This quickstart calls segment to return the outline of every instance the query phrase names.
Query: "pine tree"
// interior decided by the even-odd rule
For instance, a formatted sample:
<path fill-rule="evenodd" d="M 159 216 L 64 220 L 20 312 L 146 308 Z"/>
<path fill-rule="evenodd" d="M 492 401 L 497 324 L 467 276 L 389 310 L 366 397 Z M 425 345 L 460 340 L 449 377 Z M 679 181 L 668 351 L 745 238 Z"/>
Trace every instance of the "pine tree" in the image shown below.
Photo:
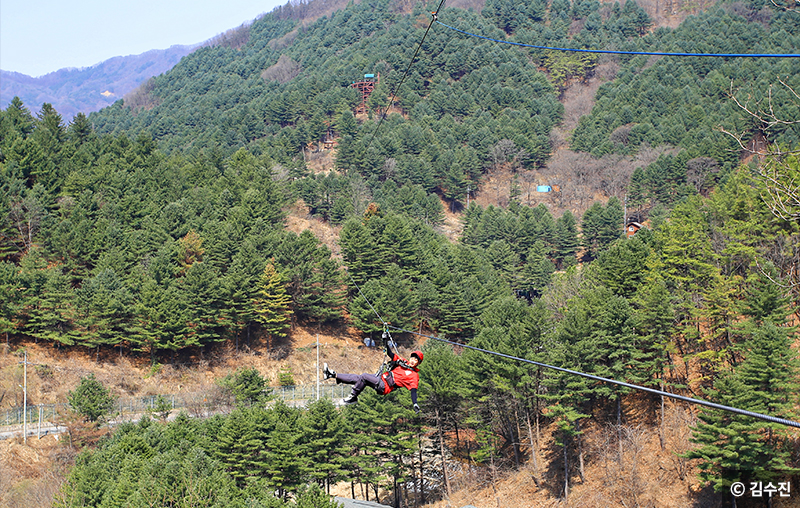
<path fill-rule="evenodd" d="M 253 302 L 257 299 L 258 282 L 263 273 L 262 265 L 266 268 L 263 259 L 258 255 L 252 242 L 247 242 L 233 257 L 230 267 L 221 280 L 221 286 L 224 296 L 225 305 L 224 316 L 226 327 L 230 334 L 236 336 L 236 343 L 238 348 L 238 340 L 242 330 L 246 330 L 249 346 L 249 335 L 251 323 L 255 321 L 256 314 Z"/>
<path fill-rule="evenodd" d="M 179 348 L 195 346 L 202 346 L 225 340 L 223 329 L 224 310 L 225 304 L 222 299 L 221 277 L 218 270 L 209 263 L 200 261 L 190 264 L 184 277 L 178 279 L 176 288 L 181 292 L 187 303 L 186 316 L 186 333 L 176 341 Z"/>
<path fill-rule="evenodd" d="M 384 218 L 385 224 L 380 237 L 380 243 L 381 257 L 386 264 L 394 263 L 401 268 L 407 278 L 414 280 L 418 280 L 420 274 L 418 266 L 418 259 L 420 248 L 419 244 L 409 224 L 402 217 L 395 215 L 389 215 Z"/>
<path fill-rule="evenodd" d="M 492 265 L 505 282 L 515 289 L 519 287 L 518 273 L 519 269 L 519 257 L 512 249 L 508 242 L 504 240 L 495 240 L 489 246 L 486 251 L 487 258 Z"/>
<path fill-rule="evenodd" d="M 266 437 L 265 443 L 266 450 L 262 472 L 265 476 L 267 485 L 277 492 L 277 497 L 285 499 L 289 493 L 294 491 L 304 483 L 304 479 L 310 471 L 306 466 L 307 460 L 299 453 L 301 449 L 299 445 L 302 436 L 299 418 L 299 410 L 287 406 L 280 400 L 272 410 L 273 427 Z"/>
<path fill-rule="evenodd" d="M 3 123 L 3 127 L 8 130 L 2 134 L 4 138 L 25 138 L 33 132 L 35 127 L 35 119 L 28 108 L 24 105 L 22 101 L 19 97 L 15 96 L 11 101 L 4 112 Z"/>
<path fill-rule="evenodd" d="M 450 282 L 440 291 L 437 306 L 439 310 L 438 315 L 439 316 L 433 324 L 438 333 L 449 338 L 461 337 L 470 335 L 473 329 L 475 324 L 471 318 L 471 311 L 469 303 L 465 299 L 463 287 L 455 282 Z M 467 283 L 474 283 L 474 279 L 470 279 Z"/>
<path fill-rule="evenodd" d="M 82 287 L 76 291 L 76 305 L 78 313 L 74 321 L 80 337 L 80 344 L 86 347 L 114 346 L 127 339 L 133 308 L 133 297 L 113 270 L 103 270 L 96 276 L 85 281 Z"/>
<path fill-rule="evenodd" d="M 583 418 L 587 418 L 589 415 L 581 413 L 572 406 L 558 403 L 549 406 L 546 410 L 545 415 L 554 420 L 557 424 L 556 443 L 562 447 L 563 453 L 564 487 L 564 498 L 568 500 L 569 496 L 571 479 L 574 475 L 575 466 L 571 464 L 571 448 L 574 442 L 579 439 L 583 432 L 577 424 Z"/>
<path fill-rule="evenodd" d="M 647 261 L 650 254 L 650 247 L 638 235 L 629 240 L 612 245 L 609 249 L 601 253 L 595 264 L 599 270 L 598 276 L 605 286 L 612 290 L 615 294 L 629 299 L 643 283 L 647 272 Z"/>
<path fill-rule="evenodd" d="M 268 262 L 257 284 L 256 298 L 253 302 L 253 307 L 256 319 L 268 334 L 271 342 L 273 337 L 285 337 L 291 324 L 291 297 L 287 292 L 281 274 L 277 272 L 273 263 Z"/>
<path fill-rule="evenodd" d="M 483 218 L 482 220 L 483 210 L 477 202 L 472 201 L 469 206 L 465 211 L 461 219 L 463 225 L 461 241 L 465 244 L 470 245 L 481 245 L 483 241 Z"/>
<path fill-rule="evenodd" d="M 22 307 L 22 302 L 20 284 L 20 276 L 18 268 L 13 264 L 6 261 L 0 261 L 0 333 L 5 335 L 6 343 L 8 343 L 9 334 L 17 328 L 20 315 L 19 313 Z"/>
<path fill-rule="evenodd" d="M 349 473 L 348 478 L 352 483 L 357 482 L 366 488 L 366 499 L 369 500 L 370 492 L 370 486 L 374 488 L 375 494 L 374 498 L 377 499 L 379 485 L 385 482 L 386 477 L 383 473 L 382 465 L 379 453 L 379 441 L 376 433 L 377 425 L 390 423 L 382 419 L 377 396 L 369 390 L 365 390 L 359 397 L 359 404 L 345 408 L 343 412 L 343 418 L 346 423 L 351 447 L 350 455 L 344 460 L 345 468 Z"/>
<path fill-rule="evenodd" d="M 372 301 L 373 305 L 385 321 L 399 328 L 409 329 L 415 326 L 414 316 L 416 316 L 418 307 L 417 298 L 410 280 L 397 265 L 393 264 L 388 267 L 386 276 L 380 279 L 380 293 L 377 299 Z"/>
<path fill-rule="evenodd" d="M 611 379 L 638 384 L 648 381 L 651 373 L 652 347 L 648 344 L 643 344 L 644 338 L 636 334 L 633 310 L 627 300 L 619 296 L 609 294 L 601 291 L 597 296 L 606 301 L 600 306 L 595 329 L 587 339 L 581 342 L 581 348 L 584 352 L 585 367 L 597 375 Z M 603 383 L 594 388 L 594 392 L 616 402 L 617 410 L 617 424 L 621 426 L 622 420 L 621 396 L 631 390 L 607 383 Z"/>
<path fill-rule="evenodd" d="M 692 199 L 684 205 L 679 205 L 674 209 L 669 223 L 658 229 L 656 236 L 660 247 L 659 258 L 651 269 L 662 274 L 669 288 L 686 291 L 707 287 L 719 271 L 714 265 L 716 257 L 707 234 L 707 225 L 701 204 L 698 200 Z"/>
<path fill-rule="evenodd" d="M 596 258 L 599 254 L 601 247 L 601 239 L 603 224 L 603 206 L 599 203 L 595 203 L 585 211 L 581 221 L 582 241 L 582 246 L 590 258 Z"/>
<path fill-rule="evenodd" d="M 383 324 L 370 305 L 378 299 L 382 293 L 380 279 L 370 279 L 365 284 L 360 287 L 360 291 L 352 300 L 349 306 L 349 312 L 354 326 L 364 333 L 372 335 L 372 333 L 383 331 Z"/>
<path fill-rule="evenodd" d="M 75 390 L 68 393 L 69 404 L 73 411 L 77 412 L 91 422 L 95 422 L 102 418 L 110 416 L 116 402 L 115 398 L 103 384 L 95 378 L 94 373 L 91 373 L 88 377 L 81 378 L 79 386 Z"/>
<path fill-rule="evenodd" d="M 521 463 L 520 440 L 517 423 L 514 417 L 519 414 L 519 403 L 523 390 L 528 386 L 530 371 L 527 365 L 506 359 L 469 350 L 462 355 L 463 373 L 462 393 L 471 404 L 470 412 L 475 417 L 478 427 L 490 427 L 496 429 L 506 443 L 513 447 L 515 462 Z M 533 309 L 524 302 L 509 295 L 490 304 L 481 316 L 481 331 L 469 344 L 473 346 L 517 357 L 525 357 L 538 348 L 540 337 L 530 334 L 526 326 Z"/>
<path fill-rule="evenodd" d="M 543 242 L 537 241 L 528 252 L 522 274 L 527 288 L 541 294 L 550 281 L 552 275 L 555 270 L 555 266 L 546 255 L 546 247 Z"/>
<path fill-rule="evenodd" d="M 47 268 L 44 259 L 36 253 L 24 257 L 21 263 L 20 281 L 25 289 L 20 289 L 21 295 L 22 314 L 26 317 L 23 328 L 24 332 L 36 338 L 64 345 L 74 345 L 76 338 L 71 334 L 72 326 L 68 308 L 74 294 L 70 286 L 69 278 L 63 273 L 60 267 Z"/>
<path fill-rule="evenodd" d="M 767 263 L 763 270 L 751 276 L 744 296 L 742 314 L 747 317 L 749 322 L 756 326 L 760 326 L 767 321 L 781 327 L 786 321 L 786 310 L 791 303 L 791 296 L 774 281 L 779 279 L 777 271 L 772 263 Z"/>
<path fill-rule="evenodd" d="M 265 437 L 263 428 L 268 420 L 269 415 L 262 409 L 256 406 L 252 406 L 248 408 L 240 407 L 231 412 L 225 420 L 223 425 L 216 437 L 215 450 L 215 455 L 224 465 L 226 469 L 238 486 L 243 487 L 248 480 L 259 476 L 265 467 Z"/>
<path fill-rule="evenodd" d="M 623 215 L 624 215 L 622 204 L 618 198 L 612 196 L 607 202 L 602 215 L 602 226 L 599 239 L 601 251 L 611 246 L 614 242 L 622 237 L 624 233 Z"/>
<path fill-rule="evenodd" d="M 451 346 L 437 341 L 428 341 L 423 347 L 425 359 L 425 367 L 420 372 L 420 403 L 423 408 L 434 417 L 436 428 L 435 440 L 436 444 L 434 453 L 439 453 L 442 463 L 442 477 L 445 478 L 446 493 L 449 497 L 451 493 L 449 478 L 450 474 L 445 451 L 445 432 L 454 425 L 458 432 L 459 408 L 461 400 L 458 390 L 463 380 L 460 365 L 461 357 L 456 355 Z"/>
<path fill-rule="evenodd" d="M 345 474 L 344 459 L 347 455 L 349 450 L 345 432 L 345 423 L 341 415 L 330 400 L 325 397 L 309 404 L 301 419 L 303 457 L 307 462 L 304 467 L 310 471 L 309 476 L 328 491 L 330 487 L 343 479 Z"/>
<path fill-rule="evenodd" d="M 339 508 L 343 505 L 333 499 L 315 484 L 310 486 L 304 486 L 298 491 L 295 504 L 295 508 Z"/>
<path fill-rule="evenodd" d="M 350 219 L 343 226 L 340 235 L 340 243 L 342 250 L 342 256 L 350 274 L 358 285 L 363 286 L 370 279 L 378 277 L 384 273 L 384 265 L 383 252 L 378 249 L 378 240 L 364 223 L 358 219 Z"/>
<path fill-rule="evenodd" d="M 136 315 L 138 323 L 134 328 L 134 332 L 128 337 L 135 351 L 148 351 L 153 359 L 156 351 L 168 349 L 176 350 L 181 347 L 179 340 L 187 333 L 188 310 L 185 295 L 173 286 L 163 287 L 151 278 L 146 278 L 140 291 L 139 300 L 136 306 Z"/>
<path fill-rule="evenodd" d="M 671 368 L 672 364 L 669 357 L 670 351 L 674 346 L 670 339 L 673 332 L 674 311 L 670 300 L 670 296 L 663 281 L 655 279 L 647 282 L 637 293 L 636 298 L 635 326 L 638 333 L 642 335 L 643 352 L 648 353 L 650 358 L 649 365 L 643 364 L 643 375 L 647 380 L 643 384 L 655 386 L 663 391 L 667 385 L 667 370 Z M 660 396 L 662 424 L 664 416 L 664 396 Z"/>
<path fill-rule="evenodd" d="M 332 259 L 330 250 L 325 246 L 308 230 L 304 230 L 296 239 L 290 238 L 281 244 L 278 259 L 280 265 L 284 267 L 288 278 L 287 290 L 292 297 L 294 314 L 300 319 L 310 318 L 324 322 L 336 321 L 341 318 L 344 304 L 344 283 L 336 262 Z"/>
<path fill-rule="evenodd" d="M 412 416 L 407 391 L 396 391 L 387 396 L 377 396 L 373 390 L 367 390 L 360 395 L 359 403 L 345 409 L 344 418 L 350 424 L 353 452 L 349 462 L 355 471 L 358 480 L 372 487 L 376 498 L 380 487 L 392 489 L 409 478 L 409 465 L 402 458 L 412 456 L 418 450 L 417 427 Z"/>
<path fill-rule="evenodd" d="M 450 203 L 451 211 L 455 211 L 458 203 L 464 201 L 464 197 L 466 196 L 468 185 L 468 181 L 461 168 L 454 166 L 447 173 L 445 181 L 444 196 Z"/>
<path fill-rule="evenodd" d="M 77 145 L 81 145 L 91 139 L 94 135 L 94 131 L 90 122 L 84 113 L 80 112 L 75 115 L 75 116 L 67 129 L 67 135 L 71 142 Z"/>
<path fill-rule="evenodd" d="M 423 348 L 425 359 L 425 368 L 420 370 L 420 391 L 422 395 L 423 404 L 427 403 L 445 413 L 449 413 L 455 410 L 459 400 L 456 392 L 458 387 L 462 382 L 461 378 L 462 370 L 459 365 L 461 357 L 455 355 L 450 345 L 434 341 L 428 341 Z"/>
<path fill-rule="evenodd" d="M 556 264 L 559 269 L 566 269 L 577 264 L 577 252 L 580 242 L 578 235 L 577 221 L 572 213 L 568 209 L 556 220 L 554 241 L 555 247 L 555 258 Z"/>
<path fill-rule="evenodd" d="M 237 369 L 234 373 L 225 376 L 218 384 L 229 391 L 233 395 L 236 405 L 246 407 L 263 404 L 272 398 L 272 389 L 268 387 L 268 381 L 253 367 Z"/>
<path fill-rule="evenodd" d="M 687 454 L 687 458 L 701 459 L 699 477 L 704 483 L 711 484 L 717 492 L 727 491 L 733 482 L 768 481 L 790 474 L 791 441 L 787 431 L 782 425 L 715 409 L 703 409 L 694 428 L 692 441 L 699 446 Z M 743 349 L 744 360 L 731 372 L 719 378 L 708 394 L 710 399 L 723 404 L 782 418 L 795 418 L 794 411 L 798 401 L 798 377 L 800 365 L 791 346 L 793 329 L 768 323 L 755 330 Z"/>

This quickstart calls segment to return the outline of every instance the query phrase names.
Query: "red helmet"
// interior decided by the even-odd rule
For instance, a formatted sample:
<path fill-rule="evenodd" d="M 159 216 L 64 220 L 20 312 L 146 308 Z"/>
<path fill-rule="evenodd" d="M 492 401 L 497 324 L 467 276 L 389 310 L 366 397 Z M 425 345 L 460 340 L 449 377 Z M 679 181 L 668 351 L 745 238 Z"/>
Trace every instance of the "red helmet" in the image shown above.
<path fill-rule="evenodd" d="M 423 353 L 420 351 L 418 350 L 411 353 L 411 356 L 416 356 L 418 359 L 420 364 L 423 360 Z"/>

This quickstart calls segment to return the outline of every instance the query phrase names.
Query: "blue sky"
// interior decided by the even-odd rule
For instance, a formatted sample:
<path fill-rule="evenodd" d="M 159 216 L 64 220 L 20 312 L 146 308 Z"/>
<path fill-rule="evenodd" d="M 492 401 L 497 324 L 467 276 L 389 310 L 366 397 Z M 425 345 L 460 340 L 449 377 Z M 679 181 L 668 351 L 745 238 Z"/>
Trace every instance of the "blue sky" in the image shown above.
<path fill-rule="evenodd" d="M 165 49 L 173 45 L 188 45 L 202 42 L 251 20 L 281 4 L 285 4 L 287 0 L 153 0 L 121 1 L 79 0 L 73 3 L 66 0 L 0 0 L 0 70 L 20 72 L 31 76 L 40 76 L 66 67 L 87 67 L 116 56 L 136 55 L 154 49 Z"/>

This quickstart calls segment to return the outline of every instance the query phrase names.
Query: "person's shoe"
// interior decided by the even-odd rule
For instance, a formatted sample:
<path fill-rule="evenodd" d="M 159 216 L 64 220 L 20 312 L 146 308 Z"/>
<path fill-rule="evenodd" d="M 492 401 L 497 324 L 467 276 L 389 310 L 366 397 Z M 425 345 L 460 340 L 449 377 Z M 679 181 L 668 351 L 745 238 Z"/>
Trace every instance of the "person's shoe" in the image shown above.
<path fill-rule="evenodd" d="M 357 395 L 353 394 L 351 394 L 346 398 L 342 399 L 342 404 L 347 405 L 349 405 L 357 403 L 358 399 Z"/>
<path fill-rule="evenodd" d="M 329 369 L 328 364 L 324 362 L 323 371 L 323 375 L 325 380 L 336 377 L 336 372 Z"/>

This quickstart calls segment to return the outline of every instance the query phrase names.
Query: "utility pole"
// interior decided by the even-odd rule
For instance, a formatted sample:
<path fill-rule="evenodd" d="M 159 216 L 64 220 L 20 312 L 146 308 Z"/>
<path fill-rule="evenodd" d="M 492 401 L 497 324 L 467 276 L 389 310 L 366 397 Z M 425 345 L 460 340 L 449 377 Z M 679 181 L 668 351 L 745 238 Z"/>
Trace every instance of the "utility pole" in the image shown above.
<path fill-rule="evenodd" d="M 470 194 L 471 188 L 469 184 L 468 183 L 467 194 L 467 209 L 469 209 L 470 201 Z"/>
<path fill-rule="evenodd" d="M 24 362 L 18 362 L 24 365 L 24 384 L 23 391 L 24 395 L 23 414 L 23 424 L 24 444 L 27 444 L 27 367 L 28 363 L 27 358 L 27 349 L 24 352 Z"/>
<path fill-rule="evenodd" d="M 627 226 L 627 196 L 628 195 L 624 196 L 624 206 L 623 225 L 623 231 L 625 231 Z"/>
<path fill-rule="evenodd" d="M 316 389 L 317 387 L 316 393 L 317 397 L 316 398 L 318 401 L 320 398 L 320 390 L 319 367 L 319 335 L 317 332 L 316 337 L 316 351 L 317 355 L 316 364 Z"/>

